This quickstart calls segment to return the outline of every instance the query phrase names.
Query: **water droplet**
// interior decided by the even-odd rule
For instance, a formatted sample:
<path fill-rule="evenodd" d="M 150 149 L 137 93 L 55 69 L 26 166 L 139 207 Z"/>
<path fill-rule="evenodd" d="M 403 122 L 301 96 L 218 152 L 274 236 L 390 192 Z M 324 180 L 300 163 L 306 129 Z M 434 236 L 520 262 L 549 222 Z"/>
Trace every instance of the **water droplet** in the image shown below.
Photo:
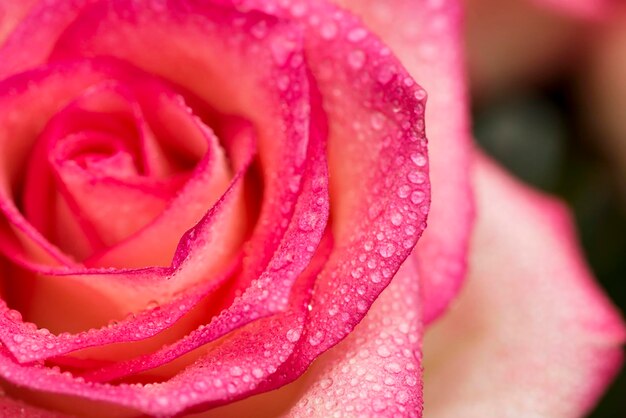
<path fill-rule="evenodd" d="M 293 53 L 296 47 L 295 42 L 289 40 L 284 38 L 280 38 L 272 41 L 270 48 L 273 56 L 276 62 L 279 66 L 283 66 L 288 62 L 289 58 Z"/>
<path fill-rule="evenodd" d="M 397 193 L 400 198 L 405 198 L 409 196 L 411 192 L 411 187 L 405 184 L 399 187 Z"/>
<path fill-rule="evenodd" d="M 309 337 L 308 341 L 311 346 L 316 346 L 320 344 L 323 340 L 324 338 L 324 334 L 322 331 L 318 330 L 313 334 Z"/>
<path fill-rule="evenodd" d="M 382 257 L 387 258 L 388 258 L 392 257 L 395 252 L 396 248 L 394 244 L 389 242 L 387 243 L 382 243 L 379 248 L 379 253 Z"/>
<path fill-rule="evenodd" d="M 378 398 L 373 400 L 372 405 L 374 412 L 381 412 L 385 410 L 387 406 L 384 400 Z"/>
<path fill-rule="evenodd" d="M 407 374 L 405 378 L 405 382 L 407 386 L 413 387 L 417 385 L 417 378 L 411 374 Z"/>
<path fill-rule="evenodd" d="M 357 303 L 357 309 L 359 312 L 363 312 L 367 311 L 369 306 L 367 302 L 363 300 L 358 300 Z"/>
<path fill-rule="evenodd" d="M 411 225 L 407 225 L 405 228 L 405 233 L 410 236 L 414 235 L 417 231 L 417 229 L 415 226 Z"/>
<path fill-rule="evenodd" d="M 280 76 L 279 76 L 277 80 L 277 85 L 279 89 L 280 90 L 284 92 L 288 89 L 290 82 L 290 77 L 284 74 Z"/>
<path fill-rule="evenodd" d="M 261 21 L 260 21 L 251 28 L 251 32 L 253 36 L 259 39 L 260 39 L 264 38 L 267 34 L 268 33 L 267 22 L 263 20 Z"/>
<path fill-rule="evenodd" d="M 241 376 L 243 373 L 242 369 L 238 366 L 233 366 L 230 370 L 230 374 L 235 377 Z"/>
<path fill-rule="evenodd" d="M 318 220 L 317 214 L 313 212 L 306 212 L 298 221 L 298 226 L 302 231 L 306 232 L 314 230 Z"/>
<path fill-rule="evenodd" d="M 362 268 L 358 268 L 351 271 L 351 276 L 356 279 L 359 279 L 363 274 L 363 270 Z"/>
<path fill-rule="evenodd" d="M 292 6 L 290 10 L 292 15 L 295 17 L 300 17 L 304 15 L 306 13 L 307 9 L 307 5 L 304 3 L 297 3 Z"/>
<path fill-rule="evenodd" d="M 289 341 L 293 343 L 297 342 L 299 340 L 301 333 L 301 329 L 299 328 L 296 328 L 288 330 L 286 336 Z"/>
<path fill-rule="evenodd" d="M 351 68 L 355 69 L 353 70 L 358 70 L 362 68 L 365 62 L 366 58 L 366 57 L 365 53 L 361 50 L 352 50 L 348 55 L 348 62 Z"/>
<path fill-rule="evenodd" d="M 361 41 L 367 37 L 367 32 L 368 31 L 363 28 L 354 28 L 348 32 L 347 37 L 348 40 L 355 43 Z"/>
<path fill-rule="evenodd" d="M 168 406 L 169 402 L 169 398 L 166 396 L 160 396 L 156 398 L 156 402 L 161 406 L 163 407 Z"/>
<path fill-rule="evenodd" d="M 418 204 L 423 202 L 425 197 L 425 193 L 421 191 L 417 190 L 418 191 L 414 191 L 411 195 L 411 200 L 414 204 Z"/>
<path fill-rule="evenodd" d="M 388 372 L 396 374 L 401 372 L 402 368 L 401 367 L 398 363 L 393 362 L 385 365 L 385 370 L 389 371 Z"/>
<path fill-rule="evenodd" d="M 379 70 L 378 72 L 377 79 L 381 84 L 386 84 L 390 82 L 393 78 L 395 75 L 395 70 L 393 67 L 387 66 L 382 66 Z"/>
<path fill-rule="evenodd" d="M 378 112 L 376 112 L 372 114 L 371 121 L 372 128 L 376 130 L 381 130 L 384 126 L 385 121 L 385 117 L 382 113 Z"/>
<path fill-rule="evenodd" d="M 327 22 L 322 25 L 320 29 L 320 33 L 323 39 L 329 40 L 334 38 L 337 34 L 338 29 L 337 28 L 336 24 L 333 22 Z"/>
<path fill-rule="evenodd" d="M 421 167 L 425 166 L 425 165 L 427 161 L 426 157 L 423 154 L 419 153 L 414 153 L 412 154 L 411 155 L 411 159 L 417 166 Z"/>
<path fill-rule="evenodd" d="M 402 215 L 398 212 L 392 212 L 391 216 L 390 217 L 391 223 L 396 226 L 398 226 L 402 224 L 403 219 Z"/>
<path fill-rule="evenodd" d="M 411 182 L 415 184 L 420 184 L 424 183 L 426 179 L 425 175 L 421 172 L 417 171 L 411 171 L 407 176 L 408 180 Z"/>
<path fill-rule="evenodd" d="M 391 354 L 391 353 L 387 346 L 382 345 L 380 346 L 379 346 L 377 350 L 377 354 L 382 357 L 385 358 L 389 357 Z"/>
<path fill-rule="evenodd" d="M 409 394 L 405 391 L 401 390 L 396 393 L 396 400 L 400 405 L 404 405 L 408 402 L 409 398 Z"/>
<path fill-rule="evenodd" d="M 13 321 L 18 322 L 22 320 L 22 316 L 19 311 L 14 310 L 10 310 L 6 312 L 5 315 L 8 319 Z"/>
<path fill-rule="evenodd" d="M 414 94 L 414 96 L 416 99 L 421 101 L 425 99 L 427 95 L 426 91 L 425 90 L 420 88 L 421 89 L 416 90 Z"/>
<path fill-rule="evenodd" d="M 328 389 L 333 384 L 333 380 L 330 378 L 325 378 L 320 381 L 320 387 L 323 389 Z"/>

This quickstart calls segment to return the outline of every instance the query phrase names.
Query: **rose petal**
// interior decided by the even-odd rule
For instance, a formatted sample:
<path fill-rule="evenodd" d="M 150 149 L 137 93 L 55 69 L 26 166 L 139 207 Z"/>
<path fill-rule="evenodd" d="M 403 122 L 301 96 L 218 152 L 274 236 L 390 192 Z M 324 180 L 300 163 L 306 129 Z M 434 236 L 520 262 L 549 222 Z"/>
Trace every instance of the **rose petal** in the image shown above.
<path fill-rule="evenodd" d="M 214 341 L 232 331 L 256 320 L 247 332 L 253 336 L 252 341 L 270 342 L 280 348 L 279 340 L 284 340 L 282 357 L 273 352 L 271 357 L 254 361 L 256 367 L 262 365 L 262 360 L 269 362 L 275 369 L 289 355 L 298 338 L 292 338 L 296 334 L 300 336 L 308 298 L 303 303 L 300 294 L 309 295 L 315 276 L 322 267 L 315 268 L 310 279 L 298 278 L 298 272 L 306 267 L 325 227 L 328 208 L 324 132 L 313 131 L 309 142 L 310 148 L 303 176 L 303 188 L 300 192 L 294 216 L 280 246 L 274 255 L 267 269 L 238 297 L 206 326 L 202 326 L 182 339 L 153 353 L 85 374 L 89 380 L 108 381 L 157 367 L 170 362 L 199 347 Z M 327 243 L 317 250 L 316 257 L 326 260 L 328 249 L 333 245 Z M 238 346 L 251 346 L 251 342 L 241 342 L 239 338 L 231 338 L 235 342 L 227 348 L 238 350 Z M 271 317 L 262 323 L 279 321 L 270 327 L 258 324 L 258 320 L 280 311 L 276 318 Z M 255 376 L 254 380 L 246 382 L 248 388 L 262 376 Z M 296 279 L 302 283 L 295 289 L 290 289 Z M 310 219 L 312 223 L 302 224 L 300 219 Z M 233 397 L 242 390 L 238 389 L 228 394 Z M 316 109 L 315 114 L 319 111 L 319 104 L 313 104 L 312 109 Z M 203 361 L 209 361 L 218 354 L 214 354 Z M 291 337 L 286 329 L 278 331 L 286 327 L 290 327 Z M 291 307 L 284 312 L 287 301 Z M 224 367 L 224 361 L 220 361 L 217 366 Z M 218 358 L 228 357 L 227 351 Z M 208 366 L 203 366 L 203 371 L 208 372 Z M 296 295 L 290 297 L 289 291 Z"/>
<path fill-rule="evenodd" d="M 231 416 L 287 416 L 291 417 L 368 416 L 387 416 L 420 417 L 422 407 L 421 358 L 420 350 L 421 336 L 419 281 L 415 279 L 415 261 L 411 257 L 397 273 L 393 280 L 376 301 L 362 322 L 358 324 L 348 337 L 315 360 L 307 372 L 293 383 L 277 390 L 236 402 L 189 418 L 205 418 Z"/>
<path fill-rule="evenodd" d="M 283 315 L 255 322 L 251 327 L 244 328 L 237 338 L 231 338 L 224 344 L 216 344 L 203 359 L 181 373 L 173 379 L 163 383 L 148 386 L 134 385 L 121 385 L 117 386 L 90 383 L 55 369 L 27 366 L 17 366 L 3 351 L 4 358 L 0 354 L 0 374 L 12 382 L 22 385 L 28 382 L 27 386 L 32 389 L 44 390 L 48 392 L 77 394 L 88 399 L 99 399 L 128 406 L 154 414 L 173 414 L 183 408 L 200 403 L 210 402 L 217 404 L 225 402 L 231 397 L 239 397 L 241 392 L 249 392 L 269 373 L 275 372 L 277 363 L 283 362 L 283 356 L 288 356 L 294 344 L 301 335 L 302 317 L 307 310 L 309 295 L 308 290 L 326 258 L 332 243 L 327 241 L 321 247 L 318 257 L 309 266 L 310 270 L 302 275 L 291 304 L 292 308 Z M 243 363 L 241 358 L 248 358 L 250 363 Z M 319 164 L 311 164 L 317 168 L 324 168 Z M 253 345 L 265 346 L 265 351 Z M 243 356 L 242 349 L 248 354 Z M 300 320 L 293 316 L 300 315 Z M 253 359 L 253 354 L 259 358 Z"/>
<path fill-rule="evenodd" d="M 296 417 L 352 416 L 356 413 L 365 416 L 388 416 L 421 417 L 422 403 L 421 362 L 421 327 L 418 282 L 415 278 L 413 260 L 409 259 L 398 272 L 391 283 L 374 304 L 364 319 L 346 339 L 316 360 L 301 382 L 306 388 L 299 398 L 298 402 L 286 415 Z"/>
<path fill-rule="evenodd" d="M 162 152 L 156 138 L 146 125 L 140 105 L 133 97 L 132 92 L 116 83 L 109 82 L 92 87 L 55 116 L 48 124 L 32 153 L 23 191 L 24 211 L 28 220 L 42 233 L 81 260 L 104 247 L 110 247 L 144 227 L 161 213 L 189 174 L 181 171 L 177 176 L 165 175 L 167 160 L 156 155 Z M 186 133 L 190 130 L 204 142 L 205 152 L 208 144 L 210 149 L 206 159 L 211 161 L 215 174 L 207 181 L 202 196 L 206 198 L 208 208 L 222 194 L 228 184 L 221 150 L 213 136 L 207 135 L 205 140 L 203 127 L 189 128 L 197 123 L 185 107 L 178 112 L 187 117 L 176 118 L 177 126 Z M 170 224 L 170 231 L 160 231 L 159 249 L 149 249 L 149 245 L 144 245 L 141 254 L 131 260 L 138 266 L 170 264 L 172 254 L 182 233 L 203 215 L 192 212 L 192 219 L 176 219 L 186 227 L 181 231 Z M 166 107 L 181 107 L 179 100 L 169 103 L 173 99 L 162 86 L 153 89 L 155 97 L 149 97 L 147 112 L 166 113 L 160 109 Z M 89 154 L 94 146 L 100 153 L 100 159 Z M 143 83 L 133 82 L 133 90 L 140 90 Z M 75 244 L 88 240 L 87 249 Z M 128 262 L 124 267 L 132 267 Z M 189 140 L 195 136 L 190 133 Z"/>
<path fill-rule="evenodd" d="M 157 293 L 170 293 L 205 278 L 199 271 L 217 271 L 225 266 L 233 252 L 238 250 L 245 231 L 238 212 L 231 209 L 240 198 L 241 186 L 229 188 L 232 198 L 222 199 L 229 209 L 228 216 L 223 211 L 219 216 L 209 217 L 214 221 L 222 219 L 217 228 L 210 229 L 200 225 L 196 228 L 199 236 L 203 241 L 203 246 L 215 245 L 215 239 L 218 235 L 221 243 L 212 250 L 216 258 L 205 259 L 194 268 L 199 275 L 194 279 L 191 274 L 180 274 L 172 270 L 168 272 L 155 270 L 135 271 L 87 270 L 70 262 L 65 261 L 67 268 L 55 271 L 54 267 L 33 266 L 32 255 L 41 249 L 39 261 L 48 253 L 58 259 L 63 259 L 63 255 L 48 243 L 21 215 L 10 198 L 12 191 L 10 186 L 19 176 L 19 167 L 26 158 L 30 137 L 35 137 L 48 115 L 63 105 L 68 95 L 108 78 L 127 74 L 119 66 L 107 61 L 65 64 L 34 71 L 4 82 L 5 88 L 13 88 L 16 94 L 3 97 L 8 110 L 3 115 L 7 120 L 0 145 L 7 152 L 2 153 L 4 169 L 1 174 L 4 183 L 0 201 L 0 207 L 15 227 L 12 232 L 17 238 L 5 235 L 2 240 L 5 254 L 18 264 L 29 267 L 44 275 L 57 275 L 57 279 L 51 278 L 52 282 L 70 284 L 73 290 L 66 293 L 75 295 L 81 287 L 90 288 L 109 296 L 125 314 L 131 310 L 145 306 L 150 299 L 160 299 Z M 247 153 L 247 160 L 240 158 L 242 166 L 238 168 L 241 178 L 254 154 L 253 146 L 243 144 L 239 148 L 242 155 Z M 32 100 L 29 108 L 33 111 L 37 108 L 37 118 L 17 110 L 23 100 L 33 99 L 33 94 L 47 99 L 42 101 Z M 168 285 L 150 288 L 146 286 L 151 280 L 164 281 Z M 54 289 L 48 289 L 41 293 L 48 300 L 53 300 Z M 212 238 L 200 236 L 203 227 L 210 231 Z M 20 143 L 20 147 L 10 145 L 9 138 Z M 187 250 L 184 255 L 178 255 L 179 260 L 189 255 Z M 176 275 L 177 280 L 166 280 Z M 109 308 L 102 304 L 103 311 Z"/>
<path fill-rule="evenodd" d="M 179 240 L 185 231 L 195 225 L 224 192 L 229 185 L 231 174 L 231 167 L 227 164 L 225 153 L 213 131 L 193 115 L 180 96 L 152 82 L 140 87 L 134 86 L 138 91 L 140 103 L 151 120 L 160 119 L 159 134 L 166 129 L 169 136 L 175 135 L 182 138 L 180 153 L 184 152 L 185 144 L 203 143 L 204 147 L 194 153 L 201 157 L 187 182 L 171 199 L 160 213 L 142 228 L 115 245 L 113 245 L 86 261 L 87 266 L 113 266 L 121 268 L 169 265 Z M 82 199 L 84 205 L 92 207 L 92 219 L 96 218 L 101 229 L 111 229 L 111 213 L 97 203 L 96 197 L 89 194 Z M 247 229 L 245 210 L 242 199 L 240 204 L 231 207 L 232 216 L 240 220 L 243 230 Z M 140 216 L 132 207 L 114 218 L 126 218 Z M 237 171 L 242 168 L 234 165 L 233 170 Z M 137 254 L 136 248 L 142 248 L 141 252 Z M 132 258 L 128 257 L 129 252 L 133 254 Z"/>
<path fill-rule="evenodd" d="M 622 320 L 594 282 L 576 244 L 570 217 L 562 205 L 516 182 L 484 157 L 478 157 L 474 167 L 474 182 L 477 192 L 478 223 L 472 245 L 468 284 L 456 307 L 427 333 L 424 345 L 425 371 L 425 404 L 428 417 L 579 417 L 589 410 L 616 372 L 623 356 L 619 345 L 624 342 L 625 332 Z"/>
<path fill-rule="evenodd" d="M 298 248 L 297 252 L 305 256 L 307 253 L 306 251 L 302 251 L 301 247 L 303 248 L 311 245 L 308 238 L 302 243 L 297 242 L 302 240 L 302 238 L 306 237 L 311 234 L 305 234 L 299 233 L 294 235 L 298 240 L 289 239 L 292 242 L 286 241 L 287 243 L 284 248 L 287 249 L 292 248 Z M 320 222 L 313 222 L 313 223 L 309 220 L 307 224 L 301 228 L 307 227 L 305 228 L 313 227 L 313 232 L 315 232 L 315 229 L 323 228 L 324 223 L 320 217 Z M 324 182 L 321 182 L 318 180 L 313 181 L 314 187 L 318 189 L 316 193 L 319 193 L 320 190 L 324 190 Z M 280 302 L 282 297 L 281 295 L 285 292 L 271 292 L 273 298 Z M 271 218 L 273 216 L 279 211 L 270 206 L 267 212 Z M 278 199 L 274 199 L 269 201 L 279 202 L 275 204 L 281 204 L 284 208 L 284 203 L 288 202 L 291 199 L 283 199 L 284 201 L 282 202 Z M 276 163 L 276 166 L 286 169 L 291 169 L 289 164 L 284 164 Z M 294 189 L 294 185 L 297 186 L 299 184 L 291 182 L 282 189 L 287 187 L 290 189 Z M 269 276 L 266 281 L 272 282 L 273 281 L 279 284 L 285 282 L 281 280 L 272 280 Z M 256 302 L 261 305 L 261 308 L 265 303 L 265 309 L 272 306 L 271 304 L 267 304 L 264 302 Z M 285 267 L 289 266 L 284 266 L 283 271 L 292 275 L 296 272 L 290 272 L 291 271 Z M 319 205 L 319 198 L 311 198 L 310 201 L 317 202 L 316 205 Z M 288 95 L 292 94 L 292 89 L 286 89 L 284 93 Z M 294 193 L 298 192 L 297 187 L 296 186 L 295 190 L 289 191 L 294 195 L 298 195 Z M 297 106 L 292 109 L 288 109 L 289 114 L 293 110 L 297 110 L 298 108 Z M 261 225 L 272 225 L 272 222 L 266 222 Z M 182 276 L 182 273 L 178 273 L 174 276 L 178 277 Z M 285 148 L 291 152 L 295 149 L 289 148 Z M 284 253 L 281 257 L 288 256 L 288 253 Z M 326 200 L 324 198 L 322 201 L 322 207 Z M 295 157 L 298 158 L 298 154 L 291 154 Z M 137 278 L 132 278 L 133 282 L 140 277 L 135 277 Z M 198 273 L 196 277 L 204 277 Z M 292 100 L 291 98 L 287 97 L 286 99 L 287 101 Z M 186 276 L 193 276 L 193 274 L 186 274 Z M 278 263 L 273 263 L 276 264 L 274 268 L 278 267 Z M 316 208 L 315 211 L 318 212 L 320 208 Z M 276 229 L 275 225 L 271 227 L 275 230 Z M 284 103 L 285 99 L 282 99 L 280 101 Z M 299 219 L 295 219 L 299 222 L 295 224 L 297 225 L 300 221 Z M 131 279 L 131 273 L 127 276 Z M 297 263 L 292 263 L 293 266 L 297 265 Z M 305 263 L 302 265 L 306 264 L 306 260 L 302 259 Z M 243 308 L 247 307 L 241 304 Z M 122 274 L 121 281 L 124 277 Z M 274 179 L 270 184 L 274 183 Z M 314 245 L 310 248 L 314 249 Z M 321 212 L 324 212 L 323 207 Z M 269 230 L 267 226 L 264 227 Z M 234 326 L 238 326 L 235 323 Z M 232 327 L 234 325 L 228 325 Z M 220 258 L 219 256 L 215 258 Z M 275 120 L 271 122 L 275 122 Z M 320 166 L 323 167 L 324 165 Z M 302 264 L 301 262 L 298 263 Z M 197 230 L 200 231 L 200 229 Z"/>
<path fill-rule="evenodd" d="M 25 1 L 9 2 L 5 2 L 0 5 L 0 46 L 2 45 L 6 38 L 28 13 L 31 8 L 36 4 L 38 0 L 23 0 Z"/>
<path fill-rule="evenodd" d="M 426 164 L 404 164 L 413 156 L 421 163 L 425 157 L 422 118 L 423 104 L 414 96 L 419 89 L 382 45 L 353 19 L 324 2 L 314 2 L 313 13 L 325 30 L 312 23 L 307 52 L 321 55 L 310 59 L 317 64 L 312 70 L 321 90 L 330 127 L 332 167 L 335 173 L 333 233 L 337 241 L 336 249 L 318 279 L 310 308 L 312 319 L 307 325 L 307 332 L 285 333 L 282 338 L 298 345 L 295 355 L 269 379 L 257 377 L 253 370 L 232 370 L 226 390 L 192 390 L 199 370 L 210 375 L 207 365 L 224 377 L 223 365 L 210 356 L 183 372 L 174 380 L 149 387 L 87 383 L 52 369 L 22 366 L 3 361 L 0 373 L 16 383 L 47 391 L 78 394 L 91 399 L 98 399 L 130 406 L 149 413 L 173 414 L 191 406 L 206 403 L 217 404 L 280 385 L 300 375 L 313 358 L 342 339 L 364 315 L 372 301 L 384 288 L 409 253 L 423 229 L 429 201 Z M 124 36 L 125 20 L 131 12 L 108 14 L 94 8 L 99 12 L 88 19 L 82 15 L 59 43 L 55 57 L 70 56 L 78 51 L 91 54 L 102 52 L 128 54 L 125 58 L 174 79 L 184 85 L 179 68 L 164 68 L 160 60 L 157 66 L 145 52 L 145 44 L 126 49 L 127 43 L 114 42 L 117 36 Z M 303 190 L 313 190 L 312 197 L 305 196 L 288 228 L 300 240 L 286 239 L 271 263 L 290 283 L 308 261 L 306 253 L 319 241 L 319 227 L 325 225 L 325 212 L 313 205 L 327 205 L 324 195 L 325 176 L 302 176 L 309 181 Z M 140 1 L 131 6 L 145 12 L 138 37 L 124 37 L 139 42 L 142 36 L 151 36 L 150 23 L 170 18 L 175 14 L 162 12 L 163 3 L 151 3 L 147 11 Z M 269 44 L 274 60 L 280 65 L 301 68 L 302 54 L 293 53 L 293 46 L 280 37 L 277 44 Z M 354 69 L 345 58 L 353 48 L 362 49 L 369 57 L 363 79 L 354 79 Z M 292 288 L 271 276 L 262 280 L 280 287 L 267 309 L 271 312 L 284 306 L 283 295 Z M 402 185 L 425 194 L 425 202 L 420 205 L 398 196 Z M 271 142 L 261 133 L 261 155 L 268 158 L 279 154 L 266 151 L 270 145 L 291 148 L 275 138 Z M 166 36 L 158 36 L 159 45 L 174 38 L 171 34 L 182 34 L 195 29 L 194 25 L 179 25 Z M 262 300 L 262 290 L 256 290 L 254 284 L 249 288 L 255 304 Z M 108 35 L 91 38 L 94 27 L 108 28 Z M 265 119 L 253 116 L 258 110 L 245 108 L 243 114 L 256 122 Z M 310 343 L 318 330 L 326 331 L 326 337 L 318 343 Z M 347 155 L 360 156 L 346 164 L 339 160 Z M 180 45 L 165 50 L 190 53 Z M 327 312 L 328 307 L 343 311 L 340 316 Z M 284 360 L 280 356 L 271 360 L 275 368 Z M 341 86 L 351 87 L 336 95 L 331 92 Z M 284 83 L 278 78 L 276 86 L 289 86 L 293 79 Z M 354 45 L 348 48 L 344 38 L 334 38 L 335 34 L 346 38 Z M 288 12 L 301 16 L 299 8 L 293 8 Z M 332 24 L 337 32 L 327 39 Z M 324 168 L 323 164 L 315 162 L 313 169 Z M 72 45 L 81 32 L 81 43 Z M 227 89 L 228 83 L 218 83 L 218 87 Z M 212 97 L 207 90 L 199 92 L 206 97 Z M 360 106 L 368 102 L 375 110 Z M 313 115 L 314 127 L 320 122 Z M 383 206 L 369 206 L 375 201 Z M 345 141 L 354 137 L 362 141 Z M 229 358 L 223 352 L 218 358 Z M 275 6 L 266 2 L 261 7 Z M 310 216 L 318 217 L 311 223 Z"/>
<path fill-rule="evenodd" d="M 26 403 L 14 400 L 3 394 L 4 395 L 0 395 L 0 416 L 16 418 L 72 418 L 69 416 L 64 414 L 48 411 L 47 410 L 34 407 Z"/>
<path fill-rule="evenodd" d="M 129 5 L 125 2 L 101 2 L 83 11 L 75 22 L 67 28 L 53 50 L 53 59 L 106 54 L 116 56 L 189 89 L 197 96 L 225 114 L 236 114 L 252 122 L 258 132 L 260 162 L 263 174 L 263 204 L 251 242 L 247 246 L 256 250 L 246 255 L 245 277 L 258 277 L 279 244 L 292 213 L 301 181 L 300 167 L 306 153 L 307 105 L 301 96 L 306 94 L 306 77 L 302 61 L 300 34 L 296 27 L 279 21 L 274 17 L 257 13 L 242 13 L 210 3 L 204 4 L 193 2 L 187 5 L 189 11 L 172 4 L 162 8 L 148 0 Z M 179 62 L 194 62 L 182 71 Z M 264 27 L 263 37 L 252 27 Z M 151 51 L 156 47 L 161 52 L 157 58 Z M 135 19 L 140 19 L 144 23 L 139 30 Z M 193 20 L 194 14 L 203 20 L 197 22 Z M 193 46 L 202 44 L 208 47 L 198 49 Z M 118 42 L 121 37 L 132 42 Z M 290 109 L 281 109 L 286 102 Z M 286 66 L 293 57 L 293 65 Z"/>
<path fill-rule="evenodd" d="M 22 2 L 9 2 L 17 4 L 13 7 L 23 17 L 21 21 L 13 23 L 15 27 L 0 48 L 0 80 L 8 77 L 43 64 L 50 53 L 59 35 L 86 5 L 98 0 L 49 0 L 45 1 L 33 0 L 26 0 Z M 26 11 L 19 7 L 15 8 L 19 3 L 28 6 L 29 2 L 33 4 Z"/>
<path fill-rule="evenodd" d="M 422 285 L 424 300 L 424 320 L 427 324 L 441 314 L 460 289 L 466 270 L 466 257 L 473 216 L 473 206 L 469 180 L 469 162 L 471 146 L 467 116 L 465 80 L 462 49 L 463 45 L 460 6 L 456 0 L 447 0 L 438 2 L 406 0 L 342 0 L 338 2 L 357 14 L 392 48 L 408 71 L 428 91 L 428 103 L 425 119 L 429 143 L 430 165 L 430 179 L 434 192 L 428 221 L 429 226 L 414 252 Z M 418 202 L 426 198 L 420 194 L 413 194 L 409 196 Z"/>

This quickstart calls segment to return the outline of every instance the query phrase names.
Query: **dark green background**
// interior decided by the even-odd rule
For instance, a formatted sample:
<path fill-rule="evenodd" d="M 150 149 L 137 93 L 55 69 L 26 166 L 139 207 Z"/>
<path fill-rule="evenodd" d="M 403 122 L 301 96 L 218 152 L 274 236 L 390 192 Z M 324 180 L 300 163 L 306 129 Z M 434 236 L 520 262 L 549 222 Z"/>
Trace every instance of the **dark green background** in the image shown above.
<path fill-rule="evenodd" d="M 574 211 L 581 241 L 592 269 L 610 297 L 622 311 L 626 311 L 626 196 L 619 195 L 616 175 L 595 146 L 593 134 L 581 126 L 577 103 L 572 96 L 573 87 L 566 82 L 561 84 L 526 90 L 484 103 L 474 105 L 474 133 L 478 141 L 486 151 L 527 182 L 566 200 Z M 593 418 L 626 418 L 626 373 L 623 368 L 620 375 L 591 416 Z"/>

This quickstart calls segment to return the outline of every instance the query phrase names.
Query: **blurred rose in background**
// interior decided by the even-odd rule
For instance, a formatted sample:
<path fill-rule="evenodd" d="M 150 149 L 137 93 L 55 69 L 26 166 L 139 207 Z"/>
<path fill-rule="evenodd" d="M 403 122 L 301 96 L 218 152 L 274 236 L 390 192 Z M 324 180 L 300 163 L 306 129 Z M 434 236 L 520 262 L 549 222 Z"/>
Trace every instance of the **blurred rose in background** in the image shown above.
<path fill-rule="evenodd" d="M 467 10 L 466 33 L 475 136 L 484 149 L 520 177 L 533 185 L 560 196 L 574 208 L 580 236 L 592 268 L 611 297 L 623 311 L 626 305 L 626 3 L 597 0 L 466 0 Z M 626 417 L 626 373 L 623 371 L 591 417 Z"/>

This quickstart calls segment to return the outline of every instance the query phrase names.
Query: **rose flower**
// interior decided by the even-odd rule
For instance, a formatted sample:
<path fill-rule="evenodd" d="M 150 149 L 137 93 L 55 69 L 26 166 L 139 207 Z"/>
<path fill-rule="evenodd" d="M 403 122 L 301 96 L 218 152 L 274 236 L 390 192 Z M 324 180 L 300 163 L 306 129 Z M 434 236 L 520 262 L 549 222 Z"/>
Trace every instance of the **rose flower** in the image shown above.
<path fill-rule="evenodd" d="M 0 276 L 2 280 L 0 338 L 1 417 L 270 416 L 422 416 L 423 404 L 429 417 L 488 416 L 576 417 L 590 408 L 619 366 L 624 332 L 621 319 L 595 285 L 576 248 L 569 219 L 561 205 L 518 184 L 472 148 L 468 130 L 460 35 L 460 5 L 455 1 L 344 1 L 337 5 L 324 0 L 7 0 L 0 2 Z M 454 303 L 423 340 L 424 329 L 444 313 Z M 468 270 L 467 286 L 454 302 Z"/>

